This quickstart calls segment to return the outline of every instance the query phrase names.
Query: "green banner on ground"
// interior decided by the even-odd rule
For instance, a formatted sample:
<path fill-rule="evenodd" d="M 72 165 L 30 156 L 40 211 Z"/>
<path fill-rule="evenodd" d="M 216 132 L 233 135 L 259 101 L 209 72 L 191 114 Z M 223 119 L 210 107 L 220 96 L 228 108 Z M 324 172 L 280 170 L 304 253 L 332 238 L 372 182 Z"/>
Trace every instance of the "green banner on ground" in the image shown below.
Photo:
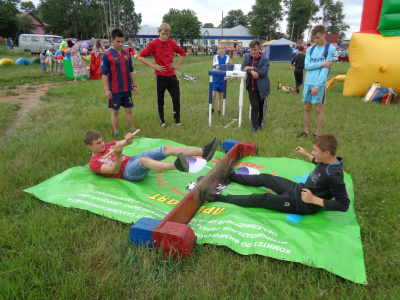
<path fill-rule="evenodd" d="M 203 204 L 189 224 L 196 234 L 198 244 L 207 243 L 226 246 L 243 255 L 258 254 L 288 261 L 299 262 L 313 267 L 322 268 L 349 280 L 366 285 L 366 277 L 360 233 L 354 210 L 354 195 L 351 177 L 345 172 L 345 182 L 351 205 L 347 212 L 328 212 L 322 211 L 314 215 L 304 216 L 282 213 L 260 208 L 244 208 L 229 204 L 216 202 Z M 134 183 L 119 179 L 103 177 L 94 173 L 86 166 L 71 168 L 60 174 L 53 177 L 38 185 L 24 190 L 44 201 L 67 207 L 84 209 L 106 217 L 129 223 L 135 222 L 143 217 L 163 219 L 225 154 L 216 151 L 215 159 L 207 163 L 206 167 L 196 174 L 182 173 L 177 171 L 159 172 L 150 171 L 144 182 Z M 235 172 L 245 174 L 268 173 L 298 182 L 304 182 L 315 165 L 298 159 L 278 158 L 244 157 L 235 164 Z M 134 140 L 133 144 L 124 148 L 124 155 L 136 155 L 145 150 L 164 145 L 182 145 L 168 140 L 140 138 Z M 227 186 L 217 186 L 225 194 L 241 194 L 264 193 L 267 189 L 244 186 L 233 183 Z M 174 161 L 175 157 L 169 157 L 164 161 Z M 196 163 L 196 158 L 192 158 L 191 163 Z"/>

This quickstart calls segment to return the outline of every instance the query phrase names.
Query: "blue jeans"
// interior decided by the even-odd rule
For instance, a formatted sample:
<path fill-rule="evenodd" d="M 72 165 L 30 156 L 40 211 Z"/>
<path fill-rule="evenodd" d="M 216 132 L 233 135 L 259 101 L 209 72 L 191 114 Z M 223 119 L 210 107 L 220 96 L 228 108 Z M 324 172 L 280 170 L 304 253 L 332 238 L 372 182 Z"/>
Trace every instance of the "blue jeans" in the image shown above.
<path fill-rule="evenodd" d="M 137 182 L 144 180 L 150 169 L 145 168 L 142 164 L 140 160 L 143 156 L 157 161 L 161 161 L 167 157 L 164 151 L 164 146 L 160 146 L 162 147 L 152 149 L 145 151 L 140 154 L 136 156 L 131 157 L 124 169 L 123 175 L 125 180 Z"/>

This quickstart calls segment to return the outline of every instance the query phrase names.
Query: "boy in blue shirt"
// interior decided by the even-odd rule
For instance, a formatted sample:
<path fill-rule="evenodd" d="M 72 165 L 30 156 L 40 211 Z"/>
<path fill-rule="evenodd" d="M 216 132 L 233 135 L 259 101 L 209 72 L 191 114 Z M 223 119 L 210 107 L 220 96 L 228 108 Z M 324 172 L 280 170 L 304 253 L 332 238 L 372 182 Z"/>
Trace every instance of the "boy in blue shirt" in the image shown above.
<path fill-rule="evenodd" d="M 216 94 L 218 91 L 218 114 L 220 114 L 222 98 L 222 96 L 224 89 L 224 76 L 218 76 L 214 75 L 213 78 L 213 83 L 212 104 L 212 115 L 214 112 L 215 100 Z M 227 64 L 232 64 L 232 62 L 229 58 L 229 56 L 225 54 L 226 46 L 225 44 L 221 43 L 219 44 L 218 45 L 218 54 L 213 57 L 213 66 L 214 70 L 219 70 L 220 66 L 220 65 Z"/>
<path fill-rule="evenodd" d="M 40 59 L 41 69 L 42 72 L 46 72 L 45 56 L 44 55 L 42 49 L 39 50 L 40 55 Z"/>
<path fill-rule="evenodd" d="M 54 49 L 49 49 L 51 50 L 48 50 L 49 61 L 50 69 L 50 75 L 53 75 L 54 60 L 54 56 L 53 55 Z"/>
<path fill-rule="evenodd" d="M 309 133 L 311 118 L 312 104 L 315 104 L 316 114 L 317 114 L 316 121 L 316 130 L 313 137 L 315 137 L 319 134 L 322 126 L 324 116 L 323 115 L 323 105 L 326 101 L 325 95 L 326 91 L 327 77 L 330 70 L 336 49 L 335 47 L 327 43 L 325 39 L 325 27 L 322 25 L 316 25 L 313 29 L 311 34 L 316 45 L 308 48 L 306 53 L 305 64 L 305 68 L 307 72 L 304 85 L 302 101 L 305 105 L 304 118 L 304 131 L 296 137 L 298 138 L 307 137 Z"/>
<path fill-rule="evenodd" d="M 111 120 L 114 131 L 114 136 L 119 136 L 119 110 L 120 106 L 123 106 L 125 111 L 125 118 L 132 133 L 136 130 L 134 125 L 132 111 L 133 103 L 131 90 L 136 96 L 138 92 L 136 84 L 134 72 L 131 57 L 122 49 L 125 40 L 123 32 L 119 29 L 114 29 L 111 34 L 112 47 L 103 54 L 101 70 L 102 74 L 102 80 L 106 97 L 109 99 L 109 103 L 108 107 L 112 109 Z"/>

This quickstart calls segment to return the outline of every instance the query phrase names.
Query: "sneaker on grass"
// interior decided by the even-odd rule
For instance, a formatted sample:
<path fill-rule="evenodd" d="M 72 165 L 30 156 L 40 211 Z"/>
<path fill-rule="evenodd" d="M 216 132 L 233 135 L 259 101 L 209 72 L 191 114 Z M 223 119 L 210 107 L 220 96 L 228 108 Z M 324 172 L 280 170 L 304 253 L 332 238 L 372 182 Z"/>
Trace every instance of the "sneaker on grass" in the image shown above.
<path fill-rule="evenodd" d="M 296 138 L 303 138 L 301 137 L 307 138 L 309 134 L 310 133 L 308 133 L 304 131 L 302 133 L 296 136 Z"/>

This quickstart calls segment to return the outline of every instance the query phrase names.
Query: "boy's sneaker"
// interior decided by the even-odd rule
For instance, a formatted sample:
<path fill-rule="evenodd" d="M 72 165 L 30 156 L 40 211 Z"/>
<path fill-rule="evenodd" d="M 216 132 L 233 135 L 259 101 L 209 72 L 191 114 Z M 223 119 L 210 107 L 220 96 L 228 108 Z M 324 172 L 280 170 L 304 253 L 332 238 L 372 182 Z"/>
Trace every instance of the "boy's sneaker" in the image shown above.
<path fill-rule="evenodd" d="M 307 138 L 309 134 L 310 133 L 308 133 L 304 131 L 302 133 L 296 136 L 296 138 L 303 138 L 301 137 Z"/>
<path fill-rule="evenodd" d="M 188 172 L 189 170 L 189 164 L 186 159 L 186 157 L 182 152 L 178 154 L 177 157 L 176 161 L 174 163 L 175 168 L 180 171 L 183 172 Z"/>
<path fill-rule="evenodd" d="M 229 179 L 230 175 L 234 173 L 234 160 L 232 159 L 229 163 L 226 174 L 225 175 L 224 174 L 223 181 L 228 182 L 229 182 Z"/>
<path fill-rule="evenodd" d="M 180 123 L 175 123 L 175 126 L 184 126 L 184 124 L 179 122 Z"/>
<path fill-rule="evenodd" d="M 259 130 L 257 128 L 253 127 L 251 130 L 251 132 L 255 133 Z"/>
<path fill-rule="evenodd" d="M 201 199 L 205 200 L 209 202 L 213 202 L 217 201 L 217 195 L 215 193 L 211 192 L 205 188 L 203 188 L 200 193 L 200 195 Z"/>
<path fill-rule="evenodd" d="M 210 161 L 213 158 L 214 154 L 220 143 L 220 140 L 216 137 L 214 137 L 214 139 L 208 145 L 204 146 L 203 151 L 203 157 L 206 161 Z"/>
<path fill-rule="evenodd" d="M 130 129 L 131 134 L 132 133 L 136 131 L 136 128 L 134 127 Z"/>
<path fill-rule="evenodd" d="M 163 128 L 167 128 L 168 126 L 164 123 L 162 123 L 161 126 Z"/>
<path fill-rule="evenodd" d="M 119 131 L 118 130 L 114 130 L 113 134 L 116 139 L 119 135 Z"/>
<path fill-rule="evenodd" d="M 318 134 L 316 133 L 314 133 L 314 138 L 316 138 Z"/>

